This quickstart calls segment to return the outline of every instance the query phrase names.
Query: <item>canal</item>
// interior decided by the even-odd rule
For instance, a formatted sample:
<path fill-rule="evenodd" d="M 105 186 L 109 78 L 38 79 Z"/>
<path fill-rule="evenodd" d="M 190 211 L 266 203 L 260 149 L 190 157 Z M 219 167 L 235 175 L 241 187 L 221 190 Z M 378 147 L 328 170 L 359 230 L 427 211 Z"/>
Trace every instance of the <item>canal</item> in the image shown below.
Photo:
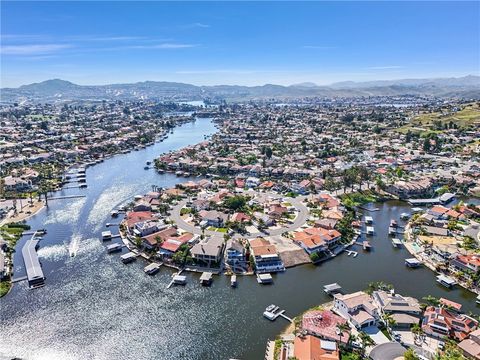
<path fill-rule="evenodd" d="M 158 174 L 152 170 L 144 170 L 145 163 L 162 153 L 199 142 L 217 130 L 209 119 L 199 119 L 195 122 L 180 126 L 164 141 L 142 150 L 116 156 L 86 170 L 88 190 L 70 189 L 62 191 L 56 195 L 85 194 L 83 198 L 50 201 L 50 206 L 29 220 L 33 229 L 44 228 L 48 230 L 38 252 L 46 278 L 46 287 L 30 291 L 24 282 L 16 284 L 10 294 L 0 300 L 0 358 L 57 359 L 212 359 L 263 359 L 266 340 L 274 338 L 288 324 L 282 318 L 273 323 L 261 317 L 265 307 L 273 303 L 285 309 L 288 316 L 293 317 L 313 306 L 331 300 L 323 292 L 323 285 L 337 281 L 348 292 L 365 289 L 370 281 L 382 281 L 393 284 L 398 292 L 419 298 L 428 295 L 443 296 L 463 304 L 465 310 L 477 312 L 474 295 L 459 288 L 449 291 L 436 284 L 434 274 L 426 269 L 406 269 L 404 259 L 411 256 L 404 250 L 393 248 L 387 233 L 390 219 L 399 220 L 401 213 L 410 209 L 406 204 L 394 201 L 374 205 L 381 210 L 368 213 L 374 218 L 376 235 L 369 239 L 374 250 L 365 254 L 360 248 L 358 257 L 342 255 L 319 266 L 300 266 L 274 276 L 275 283 L 270 286 L 259 286 L 254 277 L 240 277 L 237 289 L 230 288 L 228 278 L 224 276 L 214 278 L 211 288 L 199 287 L 197 274 L 187 274 L 188 284 L 184 287 L 166 288 L 171 276 L 170 269 L 162 269 L 156 276 L 148 277 L 142 270 L 145 265 L 142 260 L 129 265 L 122 264 L 118 255 L 106 254 L 100 235 L 105 223 L 111 221 L 109 214 L 112 209 L 151 189 L 152 184 L 168 188 L 185 179 L 171 174 Z M 14 258 L 15 276 L 23 276 L 24 270 L 20 250 L 24 243 L 22 238 Z"/>

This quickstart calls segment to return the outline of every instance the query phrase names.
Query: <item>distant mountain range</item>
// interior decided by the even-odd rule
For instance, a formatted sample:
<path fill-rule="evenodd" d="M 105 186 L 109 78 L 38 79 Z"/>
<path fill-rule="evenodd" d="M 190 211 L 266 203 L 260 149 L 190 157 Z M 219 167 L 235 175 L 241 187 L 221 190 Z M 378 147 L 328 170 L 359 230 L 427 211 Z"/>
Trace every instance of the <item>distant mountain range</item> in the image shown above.
<path fill-rule="evenodd" d="M 454 97 L 480 99 L 480 76 L 469 75 L 464 77 L 452 78 L 422 79 L 413 79 L 355 82 L 350 81 L 334 83 L 328 86 L 320 86 L 309 82 L 286 86 L 268 84 L 261 86 L 238 86 L 232 85 L 198 86 L 184 83 L 149 81 L 127 84 L 97 85 L 78 85 L 65 80 L 55 79 L 21 86 L 17 88 L 0 88 L 0 99 L 1 103 L 26 102 L 98 101 L 103 100 L 142 100 L 149 99 L 179 101 L 186 101 L 210 99 L 224 99 L 228 101 L 242 101 L 256 99 L 267 99 L 271 98 L 284 99 L 304 97 L 334 97 L 416 95 L 425 96 Z"/>

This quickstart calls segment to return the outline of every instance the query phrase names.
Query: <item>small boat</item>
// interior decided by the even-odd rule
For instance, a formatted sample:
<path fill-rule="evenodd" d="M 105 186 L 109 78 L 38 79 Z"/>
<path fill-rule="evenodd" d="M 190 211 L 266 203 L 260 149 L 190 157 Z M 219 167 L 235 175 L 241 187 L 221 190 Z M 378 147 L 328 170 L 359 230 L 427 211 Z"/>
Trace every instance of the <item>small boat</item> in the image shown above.
<path fill-rule="evenodd" d="M 480 295 L 478 295 L 476 299 L 476 303 L 479 304 L 480 304 Z"/>
<path fill-rule="evenodd" d="M 146 164 L 147 165 L 151 165 L 151 161 L 147 161 Z"/>
<path fill-rule="evenodd" d="M 363 241 L 362 246 L 363 244 L 363 248 L 365 251 L 369 251 L 371 250 L 371 246 L 369 242 L 367 241 Z M 355 253 L 354 256 L 355 258 Z"/>
<path fill-rule="evenodd" d="M 374 235 L 374 233 L 375 231 L 373 226 L 367 226 L 366 229 L 366 234 L 369 235 Z"/>
<path fill-rule="evenodd" d="M 233 286 L 234 288 L 237 287 L 237 277 L 235 274 L 231 276 L 230 284 L 232 288 Z"/>
<path fill-rule="evenodd" d="M 82 184 L 78 187 L 81 188 L 87 188 L 87 184 Z"/>
<path fill-rule="evenodd" d="M 365 223 L 368 224 L 373 224 L 373 218 L 369 216 L 366 216 L 365 219 Z"/>
<path fill-rule="evenodd" d="M 103 231 L 102 234 L 102 240 L 107 241 L 107 240 L 111 240 L 112 239 L 112 235 L 111 231 Z"/>
<path fill-rule="evenodd" d="M 273 304 L 272 304 L 268 306 L 267 306 L 265 310 L 266 311 L 271 313 L 275 313 L 279 308 L 279 307 Z"/>
<path fill-rule="evenodd" d="M 397 228 L 398 226 L 397 222 L 395 221 L 397 220 L 392 219 L 390 222 L 390 227 L 393 228 Z"/>
<path fill-rule="evenodd" d="M 118 243 L 114 243 L 107 246 L 107 252 L 110 253 L 116 252 L 121 250 L 123 247 L 123 245 Z"/>
<path fill-rule="evenodd" d="M 389 227 L 388 232 L 389 235 L 395 235 L 397 233 L 397 229 L 393 227 Z"/>
<path fill-rule="evenodd" d="M 408 220 L 410 218 L 410 214 L 408 213 L 404 213 L 406 212 L 400 214 L 400 218 L 403 220 Z"/>
<path fill-rule="evenodd" d="M 185 177 L 190 177 L 190 173 L 188 172 L 186 172 L 182 175 Z"/>
<path fill-rule="evenodd" d="M 149 170 L 150 169 L 149 166 L 145 166 L 144 169 L 145 170 Z"/>
<path fill-rule="evenodd" d="M 183 172 L 181 171 L 176 171 L 175 174 L 177 176 L 182 176 L 183 174 Z"/>
<path fill-rule="evenodd" d="M 165 171 L 162 169 L 157 169 L 157 171 L 159 174 L 163 174 Z"/>
<path fill-rule="evenodd" d="M 118 217 L 119 213 L 117 210 L 113 210 L 111 213 L 111 217 L 114 218 Z"/>

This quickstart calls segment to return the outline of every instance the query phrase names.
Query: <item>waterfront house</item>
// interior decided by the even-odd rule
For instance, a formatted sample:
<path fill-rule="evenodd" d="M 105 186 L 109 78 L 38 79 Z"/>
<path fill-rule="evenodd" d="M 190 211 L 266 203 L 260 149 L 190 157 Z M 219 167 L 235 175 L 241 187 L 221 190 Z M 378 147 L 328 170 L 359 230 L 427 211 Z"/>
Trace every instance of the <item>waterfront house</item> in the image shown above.
<path fill-rule="evenodd" d="M 266 273 L 284 271 L 285 269 L 284 265 L 277 251 L 276 247 L 267 240 L 263 238 L 257 238 L 250 241 L 250 246 L 255 263 L 255 269 L 257 273 Z"/>
<path fill-rule="evenodd" d="M 329 310 L 312 310 L 305 313 L 302 317 L 301 330 L 307 333 L 307 334 L 315 336 L 325 340 L 340 342 L 347 344 L 350 337 L 350 331 L 346 330 L 340 333 L 337 326 L 347 324 L 347 321 L 342 317 Z"/>
<path fill-rule="evenodd" d="M 465 339 L 458 344 L 458 347 L 467 358 L 480 360 L 480 328 L 470 333 L 469 338 Z"/>
<path fill-rule="evenodd" d="M 381 290 L 379 291 L 373 291 L 372 298 L 382 314 L 389 314 L 395 321 L 394 327 L 399 328 L 410 328 L 411 326 L 420 322 L 421 314 L 421 309 L 418 300 L 410 297 L 405 297 L 395 293 Z"/>
<path fill-rule="evenodd" d="M 185 233 L 179 236 L 173 235 L 165 240 L 161 243 L 160 248 L 158 252 L 161 256 L 165 257 L 169 257 L 179 250 L 182 245 L 188 243 L 194 239 L 194 235 L 190 233 Z"/>
<path fill-rule="evenodd" d="M 370 326 L 376 325 L 379 318 L 379 312 L 371 297 L 363 291 L 359 291 L 354 293 L 345 295 L 341 294 L 334 294 L 334 311 L 348 321 L 353 326 L 359 329 Z"/>
<path fill-rule="evenodd" d="M 139 222 L 144 222 L 144 221 L 156 219 L 153 213 L 149 211 L 143 211 L 137 212 L 133 211 L 135 212 L 128 212 L 126 215 L 126 224 L 129 230 L 132 231 L 134 227 L 135 224 Z"/>
<path fill-rule="evenodd" d="M 212 236 L 207 239 L 196 244 L 191 248 L 191 254 L 194 260 L 207 264 L 207 266 L 211 266 L 214 263 L 220 263 L 223 252 L 224 246 L 224 241 L 223 237 L 219 236 Z"/>
<path fill-rule="evenodd" d="M 478 322 L 472 318 L 464 314 L 460 314 L 442 307 L 429 306 L 425 311 L 422 322 L 422 329 L 425 333 L 438 338 L 442 338 L 446 336 L 456 340 L 461 341 L 468 337 L 471 332 L 477 328 Z"/>
<path fill-rule="evenodd" d="M 133 229 L 133 234 L 137 236 L 143 237 L 149 235 L 158 231 L 164 228 L 166 228 L 166 225 L 162 222 L 164 221 L 154 220 L 145 220 L 147 221 L 143 221 L 135 223 Z"/>
<path fill-rule="evenodd" d="M 225 259 L 227 264 L 231 267 L 232 271 L 236 272 L 240 271 L 241 272 L 245 271 L 247 259 L 245 249 L 243 245 L 239 240 L 235 239 L 229 239 L 226 244 L 225 253 Z"/>
<path fill-rule="evenodd" d="M 470 271 L 476 274 L 480 273 L 480 255 L 476 255 L 474 254 L 468 255 L 456 254 L 454 258 L 450 261 L 450 265 L 461 271 Z"/>
<path fill-rule="evenodd" d="M 337 348 L 337 343 L 330 341 L 322 340 L 316 337 L 309 335 L 304 336 L 296 336 L 294 342 L 294 358 L 300 360 L 340 360 L 340 354 Z"/>
<path fill-rule="evenodd" d="M 154 249 L 161 245 L 164 242 L 170 238 L 177 235 L 177 229 L 173 227 L 169 227 L 160 231 L 154 232 L 149 234 L 142 237 L 142 242 L 146 249 Z"/>

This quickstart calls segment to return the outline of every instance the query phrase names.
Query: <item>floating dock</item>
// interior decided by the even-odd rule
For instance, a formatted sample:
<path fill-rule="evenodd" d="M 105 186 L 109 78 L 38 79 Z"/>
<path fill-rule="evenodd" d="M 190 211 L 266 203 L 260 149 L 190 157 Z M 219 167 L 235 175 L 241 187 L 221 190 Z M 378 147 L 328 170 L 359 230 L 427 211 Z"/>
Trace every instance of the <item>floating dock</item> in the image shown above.
<path fill-rule="evenodd" d="M 203 272 L 200 278 L 200 281 L 201 285 L 206 286 L 210 286 L 212 282 L 213 278 L 213 274 L 210 272 Z"/>
<path fill-rule="evenodd" d="M 120 256 L 121 259 L 124 264 L 127 264 L 136 260 L 137 256 L 136 254 L 132 252 L 129 252 Z"/>
<path fill-rule="evenodd" d="M 405 264 L 406 266 L 411 268 L 415 268 L 419 267 L 422 263 L 422 262 L 415 258 L 409 258 L 405 259 Z"/>
<path fill-rule="evenodd" d="M 264 274 L 257 274 L 257 282 L 261 284 L 269 284 L 273 283 L 273 279 L 271 275 L 272 274 L 266 273 Z"/>
<path fill-rule="evenodd" d="M 393 238 L 392 241 L 392 245 L 396 248 L 397 248 L 401 247 L 403 243 L 402 242 L 401 240 L 397 238 Z"/>
<path fill-rule="evenodd" d="M 450 288 L 454 287 L 457 283 L 454 279 L 448 276 L 442 274 L 437 276 L 437 282 L 444 286 L 448 288 Z"/>
<path fill-rule="evenodd" d="M 155 262 L 148 265 L 144 268 L 144 272 L 149 275 L 153 275 L 157 273 L 160 269 L 160 264 Z"/>
<path fill-rule="evenodd" d="M 38 256 L 36 250 L 37 249 L 39 240 L 35 238 L 35 233 L 31 239 L 26 242 L 22 249 L 22 255 L 24 260 L 27 276 L 28 283 L 31 288 L 35 288 L 43 286 L 45 283 L 45 277 L 39 261 Z"/>
<path fill-rule="evenodd" d="M 293 323 L 293 319 L 290 318 L 284 314 L 286 310 L 280 310 L 279 307 L 272 304 L 273 305 L 268 306 L 264 312 L 263 311 L 263 316 L 269 320 L 271 321 L 275 321 L 278 317 L 281 317 L 292 323 Z"/>

